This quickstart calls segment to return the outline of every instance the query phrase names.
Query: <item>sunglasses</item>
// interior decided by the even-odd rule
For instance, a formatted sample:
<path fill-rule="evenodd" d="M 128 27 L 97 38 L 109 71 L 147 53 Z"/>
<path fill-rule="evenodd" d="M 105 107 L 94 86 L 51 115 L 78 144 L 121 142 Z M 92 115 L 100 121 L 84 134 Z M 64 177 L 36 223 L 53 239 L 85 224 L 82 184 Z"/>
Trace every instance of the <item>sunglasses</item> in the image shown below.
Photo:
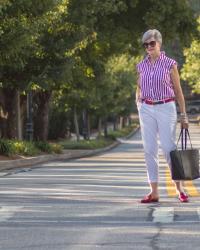
<path fill-rule="evenodd" d="M 148 46 L 153 47 L 155 47 L 156 43 L 156 41 L 152 41 L 148 43 L 143 43 L 143 47 L 146 48 L 148 48 Z"/>

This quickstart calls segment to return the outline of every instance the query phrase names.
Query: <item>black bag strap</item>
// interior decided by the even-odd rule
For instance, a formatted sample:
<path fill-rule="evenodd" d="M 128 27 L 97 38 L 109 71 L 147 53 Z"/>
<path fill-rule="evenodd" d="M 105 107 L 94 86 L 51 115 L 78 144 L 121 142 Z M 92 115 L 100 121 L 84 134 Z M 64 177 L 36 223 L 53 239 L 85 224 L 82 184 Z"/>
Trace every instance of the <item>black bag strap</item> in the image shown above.
<path fill-rule="evenodd" d="M 185 142 L 186 144 L 185 145 L 187 145 L 187 136 L 188 136 L 190 143 L 192 149 L 193 147 L 191 142 L 190 133 L 189 135 L 189 130 L 187 129 L 185 129 Z M 186 147 L 187 146 L 185 146 L 185 147 Z"/>
<path fill-rule="evenodd" d="M 192 145 L 190 136 L 189 131 L 188 129 L 184 129 L 182 128 L 180 132 L 176 147 L 178 147 L 178 144 L 181 137 L 181 149 L 184 150 L 187 148 L 187 137 L 188 137 L 190 142 L 191 148 L 193 148 Z"/>
<path fill-rule="evenodd" d="M 178 148 L 178 144 L 181 137 L 181 144 L 183 147 L 183 142 L 182 138 L 184 138 L 182 136 L 183 130 L 181 129 L 178 140 L 177 141 L 176 148 Z M 183 148 L 182 149 L 183 151 Z"/>

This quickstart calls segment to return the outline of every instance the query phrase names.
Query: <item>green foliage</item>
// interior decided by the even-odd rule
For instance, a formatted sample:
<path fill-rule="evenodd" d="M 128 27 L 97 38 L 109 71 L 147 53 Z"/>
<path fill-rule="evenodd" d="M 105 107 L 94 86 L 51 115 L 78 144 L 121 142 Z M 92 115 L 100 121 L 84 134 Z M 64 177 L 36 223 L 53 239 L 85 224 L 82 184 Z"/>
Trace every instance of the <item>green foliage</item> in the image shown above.
<path fill-rule="evenodd" d="M 37 141 L 33 143 L 35 144 L 34 145 L 41 151 L 47 153 L 55 153 L 59 154 L 62 153 L 62 146 L 58 144 L 54 143 L 49 143 L 45 141 Z"/>
<path fill-rule="evenodd" d="M 8 156 L 12 154 L 13 150 L 12 151 L 12 146 L 8 140 L 0 139 L 0 153 L 1 155 L 5 155 Z"/>
<path fill-rule="evenodd" d="M 21 141 L 15 140 L 10 140 L 0 139 L 0 154 L 8 156 L 15 155 L 31 156 L 35 156 L 41 154 L 41 152 L 50 153 L 55 153 L 59 154 L 62 153 L 62 146 L 58 144 L 54 143 L 49 143 L 40 141 L 36 142 Z"/>
<path fill-rule="evenodd" d="M 37 40 L 39 37 L 40 33 L 43 29 L 41 25 L 44 21 L 43 15 L 55 6 L 56 0 L 40 0 L 42 1 L 34 0 L 22 0 L 18 1 L 8 1 L 3 5 L 1 9 L 0 30 L 1 35 L 0 44 L 1 49 L 0 54 L 1 58 L 0 65 L 2 69 L 1 81 L 4 87 L 17 87 L 23 90 L 30 81 L 31 81 L 33 72 L 30 72 L 30 68 L 28 66 L 28 61 L 32 58 L 39 48 L 38 47 Z"/>
<path fill-rule="evenodd" d="M 114 142 L 117 138 L 126 136 L 130 134 L 137 126 L 137 124 L 135 123 L 130 126 L 128 126 L 126 127 L 121 130 L 113 131 L 109 131 L 107 139 L 101 136 L 99 138 L 91 140 L 72 141 L 64 141 L 60 142 L 64 149 L 93 149 L 102 148 L 108 146 Z"/>
<path fill-rule="evenodd" d="M 34 143 L 35 145 L 40 151 L 48 153 L 52 153 L 52 149 L 49 143 L 45 141 L 37 141 Z"/>
<path fill-rule="evenodd" d="M 66 137 L 68 132 L 70 131 L 70 127 L 71 123 L 70 122 L 72 119 L 71 113 L 67 106 L 68 106 L 65 99 L 64 101 L 63 98 L 57 100 L 58 96 L 54 96 L 54 100 L 57 102 L 52 102 L 51 105 L 50 109 L 49 126 L 49 133 L 48 137 L 51 141 L 52 139 L 54 140 L 58 138 L 62 138 Z"/>
<path fill-rule="evenodd" d="M 125 127 L 120 130 L 113 131 L 109 131 L 108 134 L 108 138 L 110 138 L 114 140 L 116 140 L 118 138 L 127 136 L 139 125 L 135 123 L 136 124 L 133 124 L 130 126 Z"/>
<path fill-rule="evenodd" d="M 63 146 L 59 144 L 55 143 L 50 143 L 50 147 L 52 152 L 57 154 L 61 154 L 63 149 Z"/>
<path fill-rule="evenodd" d="M 13 154 L 20 155 L 29 156 L 33 156 L 39 154 L 39 151 L 32 142 L 24 141 L 10 141 L 10 142 L 12 146 L 12 148 Z"/>
<path fill-rule="evenodd" d="M 190 48 L 186 48 L 184 51 L 184 55 L 186 59 L 182 69 L 181 72 L 181 77 L 182 79 L 187 81 L 192 88 L 194 93 L 196 93 L 200 94 L 200 17 L 199 15 L 198 21 L 199 25 L 198 29 L 199 35 L 199 39 L 194 39 L 191 44 Z"/>
<path fill-rule="evenodd" d="M 39 150 L 35 147 L 33 143 L 25 141 L 9 140 L 1 139 L 0 142 L 0 154 L 9 156 L 12 155 L 19 155 L 30 156 L 37 155 L 39 152 Z"/>
<path fill-rule="evenodd" d="M 61 146 L 62 145 L 64 149 L 93 149 L 102 148 L 108 146 L 114 142 L 114 141 L 110 139 L 106 139 L 102 138 L 100 139 L 86 140 L 82 140 L 78 142 L 76 141 L 71 141 L 61 142 Z"/>
<path fill-rule="evenodd" d="M 192 31 L 194 32 L 196 28 L 196 24 L 194 15 L 190 6 L 187 0 L 162 0 L 164 1 L 151 0 L 149 1 L 143 0 L 138 2 L 142 4 L 148 4 L 148 11 L 144 15 L 144 19 L 146 24 L 148 28 L 153 27 L 158 27 L 156 28 L 162 32 L 165 41 L 174 39 L 174 37 L 179 37 L 182 45 L 189 45 L 192 35 Z M 145 10 L 145 8 L 142 9 Z"/>
<path fill-rule="evenodd" d="M 137 55 L 141 54 L 141 34 L 149 28 L 158 28 L 161 32 L 166 43 L 171 41 L 175 37 L 181 41 L 184 46 L 190 42 L 191 37 L 195 30 L 196 24 L 193 14 L 187 0 L 165 0 L 161 1 L 153 0 L 69 0 L 3 0 L 0 10 L 1 15 L 0 24 L 0 54 L 1 58 L 0 65 L 2 70 L 0 76 L 0 83 L 3 88 L 19 89 L 24 92 L 31 88 L 43 91 L 54 92 L 53 99 L 53 111 L 59 110 L 57 118 L 51 120 L 52 128 L 56 128 L 58 123 L 63 123 L 62 131 L 69 120 L 63 113 L 76 108 L 79 114 L 85 108 L 94 115 L 100 117 L 105 116 L 129 115 L 132 109 L 134 89 L 136 84 L 135 73 L 135 65 L 138 59 Z M 35 103 L 35 110 L 40 111 L 40 105 L 47 105 L 43 99 L 43 103 Z"/>
<path fill-rule="evenodd" d="M 106 65 L 106 70 L 105 74 L 106 82 L 106 88 L 108 91 L 109 96 L 105 99 L 107 112 L 119 115 L 126 115 L 130 114 L 134 101 L 133 102 L 133 97 L 136 86 L 136 65 L 141 59 L 141 57 L 132 57 L 126 54 L 121 54 L 123 55 L 114 56 L 109 59 Z"/>

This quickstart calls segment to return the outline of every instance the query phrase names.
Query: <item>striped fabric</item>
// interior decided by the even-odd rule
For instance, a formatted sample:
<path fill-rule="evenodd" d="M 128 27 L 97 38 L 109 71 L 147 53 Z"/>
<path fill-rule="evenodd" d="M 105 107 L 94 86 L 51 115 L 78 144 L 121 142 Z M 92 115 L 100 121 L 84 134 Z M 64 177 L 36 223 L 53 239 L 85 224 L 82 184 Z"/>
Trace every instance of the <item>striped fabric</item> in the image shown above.
<path fill-rule="evenodd" d="M 155 62 L 154 64 L 151 64 L 149 56 L 147 56 L 138 64 L 137 65 L 137 70 L 139 74 L 140 78 L 140 83 L 141 94 L 140 98 L 145 99 L 157 101 L 155 100 L 161 100 L 169 98 L 175 97 L 172 80 L 171 81 L 170 74 L 170 70 L 172 66 L 172 65 L 177 64 L 176 61 L 166 56 L 164 51 L 162 51 L 159 57 Z"/>

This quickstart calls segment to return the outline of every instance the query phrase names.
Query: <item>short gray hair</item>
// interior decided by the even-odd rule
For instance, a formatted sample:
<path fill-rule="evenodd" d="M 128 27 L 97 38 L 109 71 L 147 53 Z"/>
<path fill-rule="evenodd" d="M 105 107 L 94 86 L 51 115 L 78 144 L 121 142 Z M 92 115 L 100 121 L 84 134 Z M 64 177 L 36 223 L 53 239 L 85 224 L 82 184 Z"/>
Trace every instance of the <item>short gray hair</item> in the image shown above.
<path fill-rule="evenodd" d="M 143 34 L 142 40 L 142 44 L 143 43 L 148 40 L 148 39 L 153 38 L 159 43 L 160 43 L 161 46 L 162 42 L 162 36 L 160 32 L 156 29 L 151 29 L 147 31 Z"/>

